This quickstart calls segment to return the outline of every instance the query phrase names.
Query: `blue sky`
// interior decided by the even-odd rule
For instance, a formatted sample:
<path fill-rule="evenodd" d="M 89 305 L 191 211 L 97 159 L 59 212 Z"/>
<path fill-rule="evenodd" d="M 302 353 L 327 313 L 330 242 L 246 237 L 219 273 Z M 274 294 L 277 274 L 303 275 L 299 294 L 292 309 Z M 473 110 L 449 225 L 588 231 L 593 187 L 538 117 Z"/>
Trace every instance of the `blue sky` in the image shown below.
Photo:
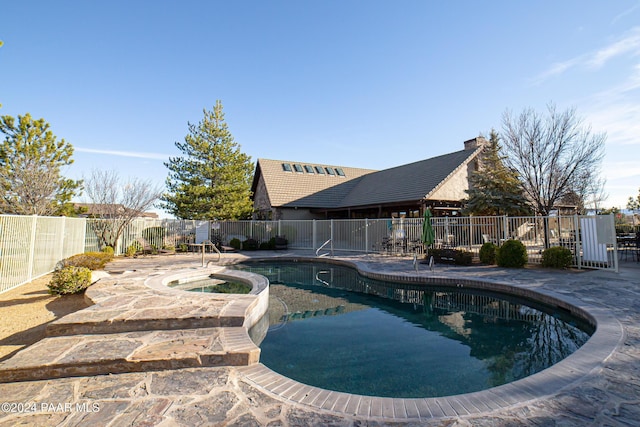
<path fill-rule="evenodd" d="M 227 125 L 243 151 L 253 157 L 382 169 L 463 149 L 463 141 L 499 128 L 506 109 L 517 113 L 528 106 L 542 112 L 551 101 L 561 109 L 573 107 L 595 131 L 608 133 L 603 172 L 609 197 L 604 206 L 624 207 L 629 196 L 636 196 L 640 187 L 640 1 L 585 0 L 543 1 L 207 1 L 4 1 L 0 8 L 0 93 L 1 115 L 31 114 L 50 123 L 54 134 L 75 146 L 74 163 L 64 174 L 78 179 L 94 170 L 116 169 L 123 179 L 136 176 L 164 185 L 167 158 L 180 154 L 174 144 L 188 134 L 187 122 L 197 123 L 218 98 L 223 102 Z"/>

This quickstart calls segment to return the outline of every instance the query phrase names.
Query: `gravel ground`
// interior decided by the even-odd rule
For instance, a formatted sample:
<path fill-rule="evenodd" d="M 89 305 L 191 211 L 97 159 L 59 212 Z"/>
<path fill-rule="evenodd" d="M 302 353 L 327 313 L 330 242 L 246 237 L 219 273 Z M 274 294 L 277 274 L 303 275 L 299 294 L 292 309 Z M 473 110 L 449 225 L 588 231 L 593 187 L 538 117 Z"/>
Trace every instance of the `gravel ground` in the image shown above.
<path fill-rule="evenodd" d="M 0 294 L 0 361 L 7 359 L 21 349 L 38 341 L 45 337 L 46 324 L 65 315 L 88 306 L 84 299 L 84 294 L 59 296 L 49 295 L 47 286 L 52 275 L 46 275 L 26 284 Z"/>

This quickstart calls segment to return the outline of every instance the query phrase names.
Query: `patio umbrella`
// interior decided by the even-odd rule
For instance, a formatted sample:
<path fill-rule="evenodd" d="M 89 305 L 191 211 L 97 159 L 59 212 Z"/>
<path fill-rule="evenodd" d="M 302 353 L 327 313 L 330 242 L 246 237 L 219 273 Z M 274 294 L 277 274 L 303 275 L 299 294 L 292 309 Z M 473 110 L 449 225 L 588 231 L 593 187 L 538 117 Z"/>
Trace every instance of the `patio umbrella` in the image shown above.
<path fill-rule="evenodd" d="M 421 239 L 423 243 L 427 248 L 432 245 L 435 241 L 435 234 L 431 222 L 431 211 L 427 208 L 424 213 L 424 217 L 422 233 Z"/>

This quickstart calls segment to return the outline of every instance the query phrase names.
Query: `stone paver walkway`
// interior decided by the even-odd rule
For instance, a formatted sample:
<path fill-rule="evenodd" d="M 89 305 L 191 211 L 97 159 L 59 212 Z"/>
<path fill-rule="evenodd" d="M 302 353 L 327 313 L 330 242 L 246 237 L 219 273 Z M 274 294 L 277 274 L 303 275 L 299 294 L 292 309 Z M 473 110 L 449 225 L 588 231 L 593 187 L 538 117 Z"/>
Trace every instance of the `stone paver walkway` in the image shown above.
<path fill-rule="evenodd" d="M 461 407 L 455 414 L 442 405 L 431 408 L 428 416 L 418 410 L 411 414 L 411 407 L 391 399 L 376 412 L 372 409 L 362 410 L 370 399 L 359 397 L 344 404 L 354 406 L 347 411 L 325 409 L 330 393 L 309 402 L 287 399 L 272 391 L 276 387 L 263 387 L 251 373 L 264 368 L 260 364 L 244 367 L 221 366 L 175 369 L 165 366 L 143 372 L 136 372 L 5 383 L 0 385 L 0 425 L 76 426 L 91 425 L 119 426 L 130 425 L 187 426 L 205 425 L 258 426 L 358 426 L 362 425 L 489 426 L 531 425 L 536 426 L 587 426 L 591 425 L 638 426 L 640 418 L 640 269 L 636 263 L 624 263 L 619 274 L 597 271 L 559 272 L 536 269 L 512 270 L 484 267 L 436 267 L 435 271 L 414 271 L 410 259 L 370 256 L 343 257 L 366 271 L 414 276 L 458 277 L 503 283 L 574 301 L 614 317 L 622 328 L 618 346 L 586 375 L 546 395 L 529 398 L 530 394 L 514 392 L 513 396 L 496 397 L 496 402 L 479 403 L 463 395 L 455 400 Z M 131 271 L 125 274 L 112 274 L 113 288 L 123 287 L 129 290 L 147 277 L 181 268 L 198 266 L 200 258 L 192 256 L 160 256 L 118 261 L 110 265 L 112 272 Z M 119 315 L 110 316 L 108 321 L 91 313 L 97 309 L 91 307 L 51 328 L 52 339 L 68 339 L 72 337 L 104 334 L 106 325 Z M 140 340 L 151 343 L 167 324 L 141 332 L 137 319 L 120 331 L 110 331 L 113 337 L 123 334 L 150 335 Z M 43 363 L 56 358 L 44 341 L 18 353 L 6 362 L 18 365 L 35 346 Z M 131 295 L 120 302 L 130 307 L 151 308 L 148 304 L 139 304 Z M 88 324 L 102 325 L 92 335 L 82 328 L 84 311 Z M 233 262 L 243 256 L 225 254 L 223 262 Z M 169 318 L 180 318 L 185 312 L 179 311 Z M 389 414 L 405 414 L 394 420 Z M 172 330 L 179 330 L 185 326 L 182 322 Z M 205 323 L 196 328 L 216 327 Z M 85 347 L 100 355 L 94 346 Z M 161 317 L 155 314 L 146 319 Z"/>

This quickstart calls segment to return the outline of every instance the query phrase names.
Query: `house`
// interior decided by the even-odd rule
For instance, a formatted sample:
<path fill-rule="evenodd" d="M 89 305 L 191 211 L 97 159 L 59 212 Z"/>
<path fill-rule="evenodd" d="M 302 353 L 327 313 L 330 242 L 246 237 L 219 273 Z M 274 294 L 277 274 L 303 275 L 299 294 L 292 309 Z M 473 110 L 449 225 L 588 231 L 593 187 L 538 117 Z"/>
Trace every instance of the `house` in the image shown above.
<path fill-rule="evenodd" d="M 464 190 L 469 189 L 469 176 L 479 167 L 479 156 L 487 142 L 484 138 L 478 137 L 464 142 L 463 150 L 379 171 L 364 169 L 324 165 L 315 163 L 262 159 L 258 159 L 252 185 L 255 219 L 303 219 L 360 218 L 419 217 L 427 206 L 437 216 L 455 215 L 461 209 L 461 202 L 467 195 Z"/>

